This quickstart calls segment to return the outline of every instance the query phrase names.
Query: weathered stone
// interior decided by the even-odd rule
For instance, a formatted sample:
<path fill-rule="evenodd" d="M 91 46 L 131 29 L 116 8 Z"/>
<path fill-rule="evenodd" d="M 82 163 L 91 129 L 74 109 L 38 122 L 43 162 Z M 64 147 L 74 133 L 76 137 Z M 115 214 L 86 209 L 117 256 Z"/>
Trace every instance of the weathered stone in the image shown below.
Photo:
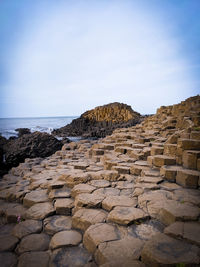
<path fill-rule="evenodd" d="M 130 267 L 146 267 L 146 265 L 140 261 L 139 260 L 125 259 L 124 260 L 122 264 L 122 262 L 118 262 L 118 260 L 115 261 L 114 259 L 111 259 L 111 261 L 109 261 L 101 265 L 101 267 L 119 267 L 123 266 Z"/>
<path fill-rule="evenodd" d="M 176 163 L 176 162 L 175 158 L 169 156 L 163 155 L 156 155 L 156 157 L 155 155 L 153 159 L 153 163 L 156 167 L 160 167 L 164 165 L 175 165 Z"/>
<path fill-rule="evenodd" d="M 89 164 L 84 162 L 81 162 L 74 164 L 74 169 L 78 169 L 85 170 L 89 165 Z"/>
<path fill-rule="evenodd" d="M 174 182 L 176 179 L 177 171 L 182 169 L 182 167 L 178 166 L 169 166 L 165 165 L 161 167 L 160 171 L 160 175 L 166 179 L 172 182 Z"/>
<path fill-rule="evenodd" d="M 47 234 L 52 235 L 60 231 L 70 230 L 71 228 L 72 221 L 70 216 L 61 216 L 56 215 L 49 217 L 44 220 L 44 230 Z"/>
<path fill-rule="evenodd" d="M 57 199 L 54 204 L 54 206 L 56 210 L 56 214 L 65 215 L 71 215 L 71 211 L 74 206 L 74 201 L 70 198 L 65 198 L 61 199 Z"/>
<path fill-rule="evenodd" d="M 79 244 L 82 240 L 82 235 L 78 232 L 74 230 L 70 230 L 66 231 L 62 231 L 55 234 L 52 238 L 50 243 L 50 247 L 51 249 L 55 249 L 60 248 L 64 246 L 74 246 Z"/>
<path fill-rule="evenodd" d="M 180 237 L 185 239 L 190 242 L 199 246 L 200 244 L 200 223 L 198 222 L 176 222 L 172 224 L 165 228 L 164 233 L 170 235 L 170 236 L 179 238 Z"/>
<path fill-rule="evenodd" d="M 48 249 L 50 240 L 49 236 L 43 233 L 39 234 L 32 234 L 24 237 L 21 241 L 17 248 L 17 252 L 20 254 L 25 253 L 23 252 L 36 251 L 43 251 Z"/>
<path fill-rule="evenodd" d="M 130 167 L 126 166 L 116 166 L 112 168 L 115 170 L 120 174 L 130 174 Z"/>
<path fill-rule="evenodd" d="M 76 196 L 75 201 L 75 207 L 83 207 L 96 208 L 101 206 L 101 203 L 105 197 L 106 196 L 98 194 L 94 194 L 82 193 L 84 194 L 80 194 Z"/>
<path fill-rule="evenodd" d="M 0 235 L 0 249 L 1 253 L 3 251 L 10 251 L 14 250 L 14 249 L 16 246 L 19 240 L 14 236 L 10 235 L 6 234 L 8 235 Z"/>
<path fill-rule="evenodd" d="M 186 139 L 181 139 L 181 137 L 178 141 L 178 147 L 182 148 L 184 150 L 200 150 L 200 140 Z"/>
<path fill-rule="evenodd" d="M 139 259 L 143 246 L 144 242 L 139 239 L 132 237 L 126 237 L 126 238 L 119 240 L 112 241 L 103 243 L 100 243 L 97 250 L 96 249 L 95 258 L 96 262 L 100 265 L 113 260 L 113 259 L 117 262 L 123 266 L 124 266 L 123 263 L 128 260 L 134 260 Z"/>
<path fill-rule="evenodd" d="M 91 260 L 91 256 L 87 251 L 87 250 L 81 247 L 66 247 L 68 248 L 63 248 L 54 250 L 52 254 L 51 260 L 49 266 L 50 267 L 66 267 L 66 266 L 70 267 L 74 267 L 87 266 L 87 262 L 88 264 Z"/>
<path fill-rule="evenodd" d="M 109 213 L 108 217 L 108 221 L 109 221 L 123 225 L 127 225 L 139 220 L 144 219 L 148 217 L 148 215 L 140 209 L 139 208 L 127 207 L 123 207 L 117 206 Z"/>
<path fill-rule="evenodd" d="M 183 169 L 182 170 L 178 170 L 177 173 L 176 179 L 176 183 L 181 185 L 185 187 L 192 188 L 197 188 L 198 186 L 198 182 L 200 177 L 200 173 L 199 171 Z"/>
<path fill-rule="evenodd" d="M 92 179 L 104 179 L 108 181 L 117 181 L 119 177 L 119 175 L 117 171 L 111 170 L 101 170 L 103 171 L 98 171 L 94 173 L 92 173 Z"/>
<path fill-rule="evenodd" d="M 137 182 L 142 183 L 153 183 L 157 184 L 163 181 L 164 180 L 160 177 L 145 176 L 141 176 L 143 177 L 138 177 Z"/>
<path fill-rule="evenodd" d="M 172 199 L 179 201 L 181 203 L 188 203 L 186 202 L 199 206 L 200 208 L 200 192 L 199 190 L 191 189 L 181 188 L 179 189 L 174 191 L 173 196 L 172 194 Z"/>
<path fill-rule="evenodd" d="M 109 187 L 107 188 L 101 188 L 94 191 L 93 194 L 98 194 L 108 196 L 118 196 L 120 194 L 120 190 L 116 188 Z"/>
<path fill-rule="evenodd" d="M 151 149 L 151 156 L 158 155 L 162 155 L 164 150 L 164 148 L 162 147 L 152 146 Z"/>
<path fill-rule="evenodd" d="M 92 193 L 96 188 L 96 187 L 91 185 L 85 184 L 77 184 L 79 185 L 75 185 L 72 190 L 71 193 L 72 197 L 75 198 L 76 196 L 77 195 L 83 193 Z"/>
<path fill-rule="evenodd" d="M 23 205 L 26 207 L 30 207 L 34 205 L 35 204 L 43 202 L 47 202 L 48 200 L 47 190 L 35 190 L 31 192 L 26 194 L 26 195 L 23 200 Z"/>
<path fill-rule="evenodd" d="M 94 253 L 98 245 L 103 242 L 111 241 L 119 239 L 120 237 L 116 227 L 110 224 L 104 223 L 97 223 L 99 224 L 92 225 L 87 229 L 84 235 L 83 239 L 83 243 L 86 248 L 89 252 Z"/>
<path fill-rule="evenodd" d="M 49 265 L 49 253 L 44 251 L 39 251 L 37 252 L 26 252 L 21 255 L 20 254 L 19 260 L 18 267 L 39 267 L 37 266 L 44 267 L 48 267 Z"/>
<path fill-rule="evenodd" d="M 15 254 L 10 252 L 0 252 L 0 259 L 1 267 L 15 267 L 17 264 L 17 258 Z"/>
<path fill-rule="evenodd" d="M 161 208 L 159 216 L 161 221 L 165 224 L 169 225 L 170 224 L 175 222 L 176 221 L 180 221 L 197 220 L 197 219 L 200 214 L 200 209 L 197 207 L 190 204 L 184 203 L 180 203 L 176 201 L 172 200 L 168 200 L 165 205 Z"/>
<path fill-rule="evenodd" d="M 158 266 L 173 266 L 177 265 L 181 263 L 185 264 L 189 266 L 195 266 L 195 264 L 199 265 L 200 259 L 198 255 L 200 249 L 196 247 L 196 246 L 188 244 L 184 242 L 174 239 L 163 234 L 158 234 L 154 236 L 153 235 L 152 239 L 146 242 L 142 251 L 142 261 L 149 266 L 155 267 Z"/>
<path fill-rule="evenodd" d="M 5 210 L 5 213 L 6 219 L 8 223 L 12 223 L 17 222 L 17 219 L 19 215 L 22 219 L 25 215 L 26 210 L 22 205 L 18 204 Z"/>
<path fill-rule="evenodd" d="M 117 206 L 132 207 L 137 205 L 137 200 L 126 196 L 108 196 L 103 200 L 102 205 L 103 209 L 110 211 L 111 210 L 115 207 Z"/>
<path fill-rule="evenodd" d="M 41 221 L 31 220 L 26 220 L 21 222 L 15 226 L 12 232 L 13 235 L 21 239 L 22 238 L 27 235 L 35 233 L 38 233 L 42 231 L 42 223 Z"/>
<path fill-rule="evenodd" d="M 191 169 L 195 169 L 193 170 L 197 169 L 197 159 L 200 158 L 200 151 L 189 150 L 185 150 L 183 153 L 182 159 L 183 165 L 186 168 Z"/>
<path fill-rule="evenodd" d="M 135 233 L 137 237 L 143 240 L 148 240 L 152 238 L 155 234 L 160 233 L 163 229 L 163 225 L 161 225 L 161 223 L 156 222 L 158 223 L 151 223 L 145 224 L 147 223 L 142 223 L 138 225 L 137 224 L 135 225 L 130 226 L 130 228 L 132 228 L 131 234 L 134 233 Z"/>
<path fill-rule="evenodd" d="M 84 231 L 91 225 L 94 224 L 104 222 L 107 216 L 107 213 L 102 210 L 94 209 L 88 209 L 82 208 L 75 213 L 72 218 L 72 226 L 75 228 L 80 229 Z"/>
<path fill-rule="evenodd" d="M 110 186 L 110 182 L 106 180 L 92 180 L 91 182 L 90 180 L 90 185 L 91 185 L 98 188 L 102 188 L 109 187 Z"/>
<path fill-rule="evenodd" d="M 61 198 L 67 198 L 71 196 L 71 190 L 69 188 L 65 187 L 62 188 L 54 189 L 53 189 L 50 191 L 49 196 L 50 199 Z"/>
<path fill-rule="evenodd" d="M 29 219 L 36 219 L 41 220 L 48 216 L 53 214 L 55 210 L 54 209 L 51 203 L 47 202 L 43 203 L 39 203 L 34 205 L 27 210 L 25 214 L 25 217 Z"/>

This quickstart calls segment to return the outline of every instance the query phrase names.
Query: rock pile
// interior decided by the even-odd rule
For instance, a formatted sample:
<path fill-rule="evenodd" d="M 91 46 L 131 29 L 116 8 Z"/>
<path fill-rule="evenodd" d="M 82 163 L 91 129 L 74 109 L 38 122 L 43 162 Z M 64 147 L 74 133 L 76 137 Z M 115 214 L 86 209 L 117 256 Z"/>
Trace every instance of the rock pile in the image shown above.
<path fill-rule="evenodd" d="M 142 120 L 142 116 L 138 113 L 132 110 L 131 106 L 124 104 L 115 102 L 117 103 L 113 103 L 106 105 L 97 107 L 94 109 L 87 111 L 80 116 L 80 118 L 73 120 L 71 124 L 65 126 L 52 132 L 54 135 L 63 136 L 77 136 L 90 137 L 94 137 L 98 138 L 103 137 L 112 133 L 114 129 L 133 126 Z"/>
<path fill-rule="evenodd" d="M 42 161 L 37 159 L 27 159 L 17 167 L 12 169 L 0 182 L 0 212 L 1 216 L 0 225 L 0 258 L 1 266 L 83 266 L 91 267 L 100 266 L 105 267 L 128 266 L 199 266 L 200 262 L 200 146 L 200 96 L 196 96 L 177 105 L 159 108 L 156 115 L 147 118 L 140 124 L 133 127 L 115 130 L 113 134 L 103 139 L 96 141 L 87 140 L 76 143 L 65 144 L 60 151 Z"/>

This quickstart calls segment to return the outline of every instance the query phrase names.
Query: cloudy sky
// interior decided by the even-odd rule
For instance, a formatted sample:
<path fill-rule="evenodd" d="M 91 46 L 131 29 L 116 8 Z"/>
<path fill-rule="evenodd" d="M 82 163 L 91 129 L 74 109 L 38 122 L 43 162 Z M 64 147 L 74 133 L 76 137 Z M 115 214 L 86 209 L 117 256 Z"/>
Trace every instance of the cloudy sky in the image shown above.
<path fill-rule="evenodd" d="M 0 117 L 64 116 L 79 115 L 85 111 L 96 106 L 118 101 L 131 105 L 133 109 L 143 114 L 155 113 L 158 106 L 174 104 L 200 92 L 200 0 L 100 0 L 70 0 L 19 0 L 0 0 Z"/>

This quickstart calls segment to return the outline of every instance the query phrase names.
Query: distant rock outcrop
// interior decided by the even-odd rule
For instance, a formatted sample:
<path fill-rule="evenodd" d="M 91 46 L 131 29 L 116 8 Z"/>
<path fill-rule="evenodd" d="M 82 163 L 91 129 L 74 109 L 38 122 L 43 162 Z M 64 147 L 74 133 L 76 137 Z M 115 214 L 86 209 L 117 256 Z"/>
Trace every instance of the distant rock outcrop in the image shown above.
<path fill-rule="evenodd" d="M 18 128 L 14 130 L 18 132 L 18 137 L 20 137 L 25 134 L 30 134 L 31 132 L 29 128 Z"/>
<path fill-rule="evenodd" d="M 27 158 L 46 157 L 50 156 L 58 150 L 60 150 L 63 144 L 53 136 L 46 133 L 36 132 L 29 134 L 25 134 L 18 138 L 17 139 L 8 141 L 6 145 L 4 146 L 5 152 L 5 160 L 7 165 L 11 167 L 16 166 Z"/>
<path fill-rule="evenodd" d="M 128 127 L 133 126 L 141 121 L 142 117 L 139 113 L 132 110 L 131 106 L 121 103 L 116 102 L 102 106 L 99 106 L 94 109 L 85 112 L 78 118 L 72 121 L 72 123 L 61 128 L 57 129 L 52 132 L 53 135 L 62 136 L 73 136 L 94 137 L 104 137 L 107 135 L 112 134 L 113 130 L 117 128 Z"/>

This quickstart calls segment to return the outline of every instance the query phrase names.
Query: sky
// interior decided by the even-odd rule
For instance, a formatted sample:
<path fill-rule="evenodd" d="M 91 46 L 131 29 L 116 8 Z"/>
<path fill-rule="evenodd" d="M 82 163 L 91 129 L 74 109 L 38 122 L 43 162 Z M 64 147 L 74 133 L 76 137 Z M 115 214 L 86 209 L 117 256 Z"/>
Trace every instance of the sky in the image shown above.
<path fill-rule="evenodd" d="M 69 116 L 78 115 L 97 106 L 115 102 L 125 103 L 132 106 L 134 110 L 143 114 L 154 114 L 159 106 L 176 104 L 191 96 L 200 94 L 200 0 L 85 0 L 19 0 L 0 0 L 0 117 Z"/>

